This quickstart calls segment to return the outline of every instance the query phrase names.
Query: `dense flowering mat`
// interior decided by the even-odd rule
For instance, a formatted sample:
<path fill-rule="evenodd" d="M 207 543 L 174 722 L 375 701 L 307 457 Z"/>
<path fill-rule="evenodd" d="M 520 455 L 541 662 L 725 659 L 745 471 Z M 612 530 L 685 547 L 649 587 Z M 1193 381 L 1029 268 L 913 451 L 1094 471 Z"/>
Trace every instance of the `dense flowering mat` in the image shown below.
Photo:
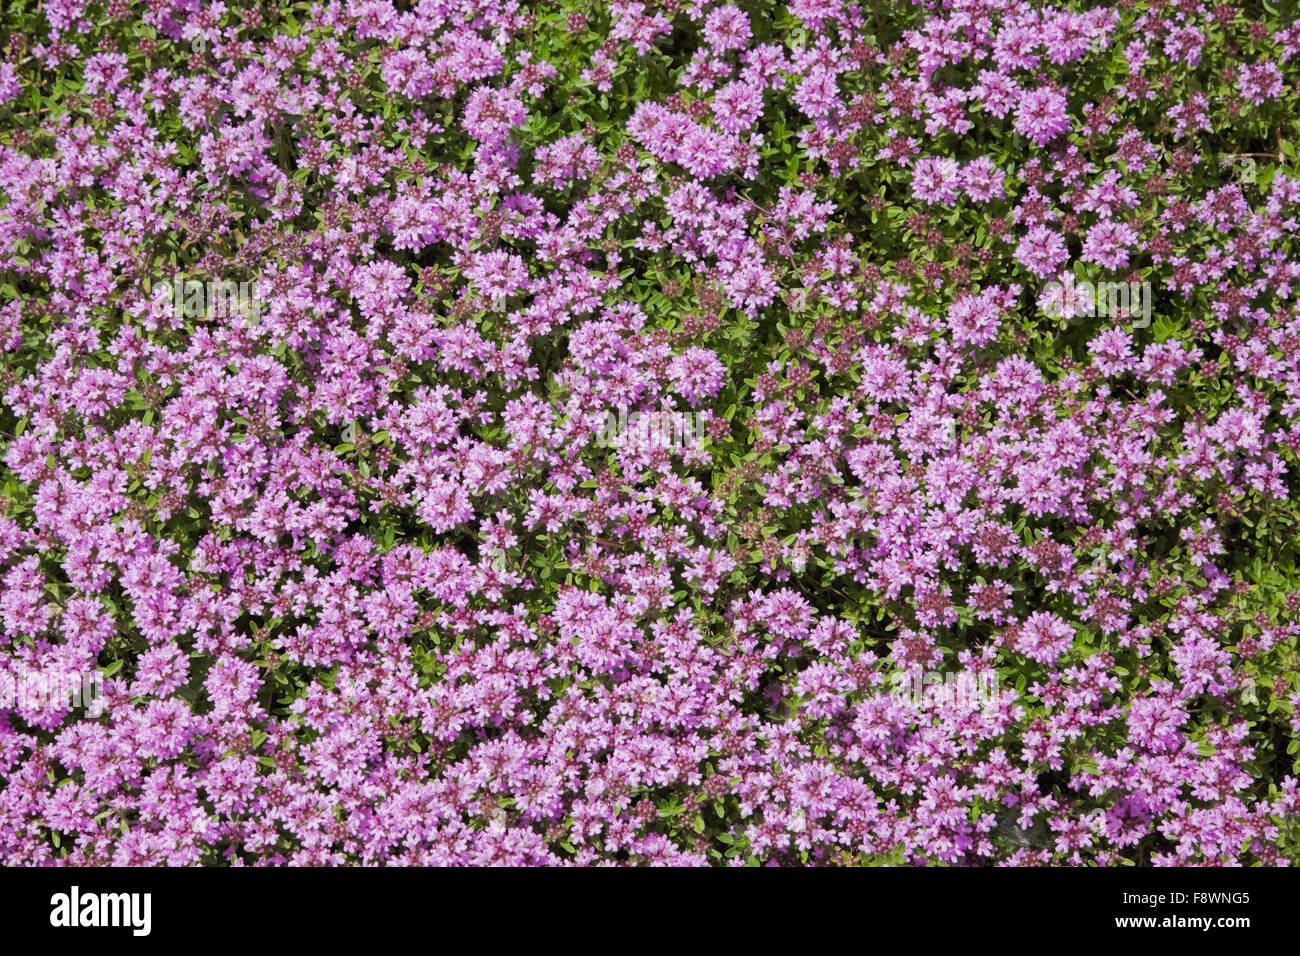
<path fill-rule="evenodd" d="M 1300 31 L 1287 4 L 941 2 L 586 2 L 49 0 L 6 4 L 0 36 L 0 649 L 0 862 L 104 864 L 1284 864 L 1297 859 L 1300 368 L 1297 144 Z"/>

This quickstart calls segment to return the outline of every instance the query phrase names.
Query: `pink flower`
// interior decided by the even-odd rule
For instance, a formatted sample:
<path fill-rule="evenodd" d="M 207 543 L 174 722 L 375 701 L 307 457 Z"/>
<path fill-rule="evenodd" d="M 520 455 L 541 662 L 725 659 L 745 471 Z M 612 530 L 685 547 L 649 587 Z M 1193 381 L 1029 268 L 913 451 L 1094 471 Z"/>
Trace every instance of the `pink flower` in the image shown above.
<path fill-rule="evenodd" d="M 711 350 L 693 347 L 669 362 L 668 375 L 674 387 L 694 407 L 699 405 L 703 400 L 713 396 L 721 389 L 726 373 L 726 367 Z"/>
<path fill-rule="evenodd" d="M 1041 147 L 1071 129 L 1067 100 L 1063 93 L 1051 87 L 1039 86 L 1021 93 L 1016 106 L 1015 130 Z"/>
<path fill-rule="evenodd" d="M 1130 260 L 1129 247 L 1137 242 L 1138 236 L 1137 231 L 1126 223 L 1117 220 L 1105 219 L 1089 228 L 1083 244 L 1082 259 L 1086 262 L 1094 263 L 1109 269 L 1120 269 L 1126 267 Z"/>
<path fill-rule="evenodd" d="M 1049 666 L 1054 665 L 1070 646 L 1073 640 L 1074 632 L 1067 622 L 1056 615 L 1048 612 L 1033 612 L 1020 626 L 1011 629 L 1015 634 L 1011 645 L 1015 651 L 1035 661 Z"/>
<path fill-rule="evenodd" d="M 1037 276 L 1044 278 L 1055 274 L 1068 258 L 1068 251 L 1063 236 L 1044 225 L 1037 225 L 1030 228 L 1024 237 L 1019 241 L 1014 256 L 1024 267 Z"/>
<path fill-rule="evenodd" d="M 957 199 L 960 181 L 958 164 L 954 160 L 944 157 L 927 157 L 917 162 L 912 174 L 912 190 L 915 197 L 925 203 L 945 205 L 952 205 Z"/>

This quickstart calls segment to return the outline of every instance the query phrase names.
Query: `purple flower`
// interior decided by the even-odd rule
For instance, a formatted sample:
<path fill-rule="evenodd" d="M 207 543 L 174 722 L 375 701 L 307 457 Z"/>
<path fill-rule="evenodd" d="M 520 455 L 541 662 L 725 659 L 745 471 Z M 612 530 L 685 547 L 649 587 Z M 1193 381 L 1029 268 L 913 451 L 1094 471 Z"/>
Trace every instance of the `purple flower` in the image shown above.
<path fill-rule="evenodd" d="M 917 161 L 912 176 L 912 193 L 920 201 L 931 204 L 950 205 L 955 202 L 959 193 L 960 181 L 958 164 L 954 160 L 944 157 L 928 157 Z"/>
<path fill-rule="evenodd" d="M 1068 257 L 1068 251 L 1063 236 L 1044 225 L 1037 225 L 1030 228 L 1024 237 L 1018 242 L 1014 257 L 1029 271 L 1040 277 L 1045 278 L 1056 273 Z"/>
<path fill-rule="evenodd" d="M 1071 128 L 1067 100 L 1063 93 L 1050 87 L 1038 86 L 1022 92 L 1016 105 L 1015 130 L 1039 146 L 1045 145 Z"/>

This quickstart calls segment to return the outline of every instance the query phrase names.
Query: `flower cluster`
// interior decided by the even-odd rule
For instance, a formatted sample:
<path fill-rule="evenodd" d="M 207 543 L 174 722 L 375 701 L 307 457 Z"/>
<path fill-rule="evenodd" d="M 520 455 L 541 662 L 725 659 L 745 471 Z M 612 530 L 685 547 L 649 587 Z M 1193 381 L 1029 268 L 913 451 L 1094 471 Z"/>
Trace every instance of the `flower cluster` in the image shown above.
<path fill-rule="evenodd" d="M 95 709 L 0 700 L 0 863 L 20 864 L 1286 865 L 1300 858 L 1300 783 L 1300 503 L 1299 29 L 1270 5 L 1132 0 L 1101 8 L 1068 0 L 935 0 L 869 5 L 852 0 L 324 0 L 236 5 L 206 0 L 49 0 L 0 15 L 0 671 L 102 675 Z M 1039 297 L 1061 277 L 1150 285 L 1154 320 L 1043 312 Z M 174 308 L 176 277 L 257 290 L 242 309 Z M 604 440 L 612 415 L 697 423 L 688 441 Z M 900 693 L 921 672 L 982 694 Z"/>

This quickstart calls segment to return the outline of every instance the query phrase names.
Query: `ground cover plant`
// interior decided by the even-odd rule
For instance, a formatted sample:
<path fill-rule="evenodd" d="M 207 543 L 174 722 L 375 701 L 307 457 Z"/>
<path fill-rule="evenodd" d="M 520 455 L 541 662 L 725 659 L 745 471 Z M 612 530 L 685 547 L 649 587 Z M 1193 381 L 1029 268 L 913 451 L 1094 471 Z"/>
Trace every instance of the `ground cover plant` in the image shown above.
<path fill-rule="evenodd" d="M 1116 3 L 633 0 L 5 1 L 0 18 L 0 856 L 3 864 L 1287 865 L 1298 858 L 1300 448 L 1299 33 L 1294 4 L 1127 0 Z"/>

